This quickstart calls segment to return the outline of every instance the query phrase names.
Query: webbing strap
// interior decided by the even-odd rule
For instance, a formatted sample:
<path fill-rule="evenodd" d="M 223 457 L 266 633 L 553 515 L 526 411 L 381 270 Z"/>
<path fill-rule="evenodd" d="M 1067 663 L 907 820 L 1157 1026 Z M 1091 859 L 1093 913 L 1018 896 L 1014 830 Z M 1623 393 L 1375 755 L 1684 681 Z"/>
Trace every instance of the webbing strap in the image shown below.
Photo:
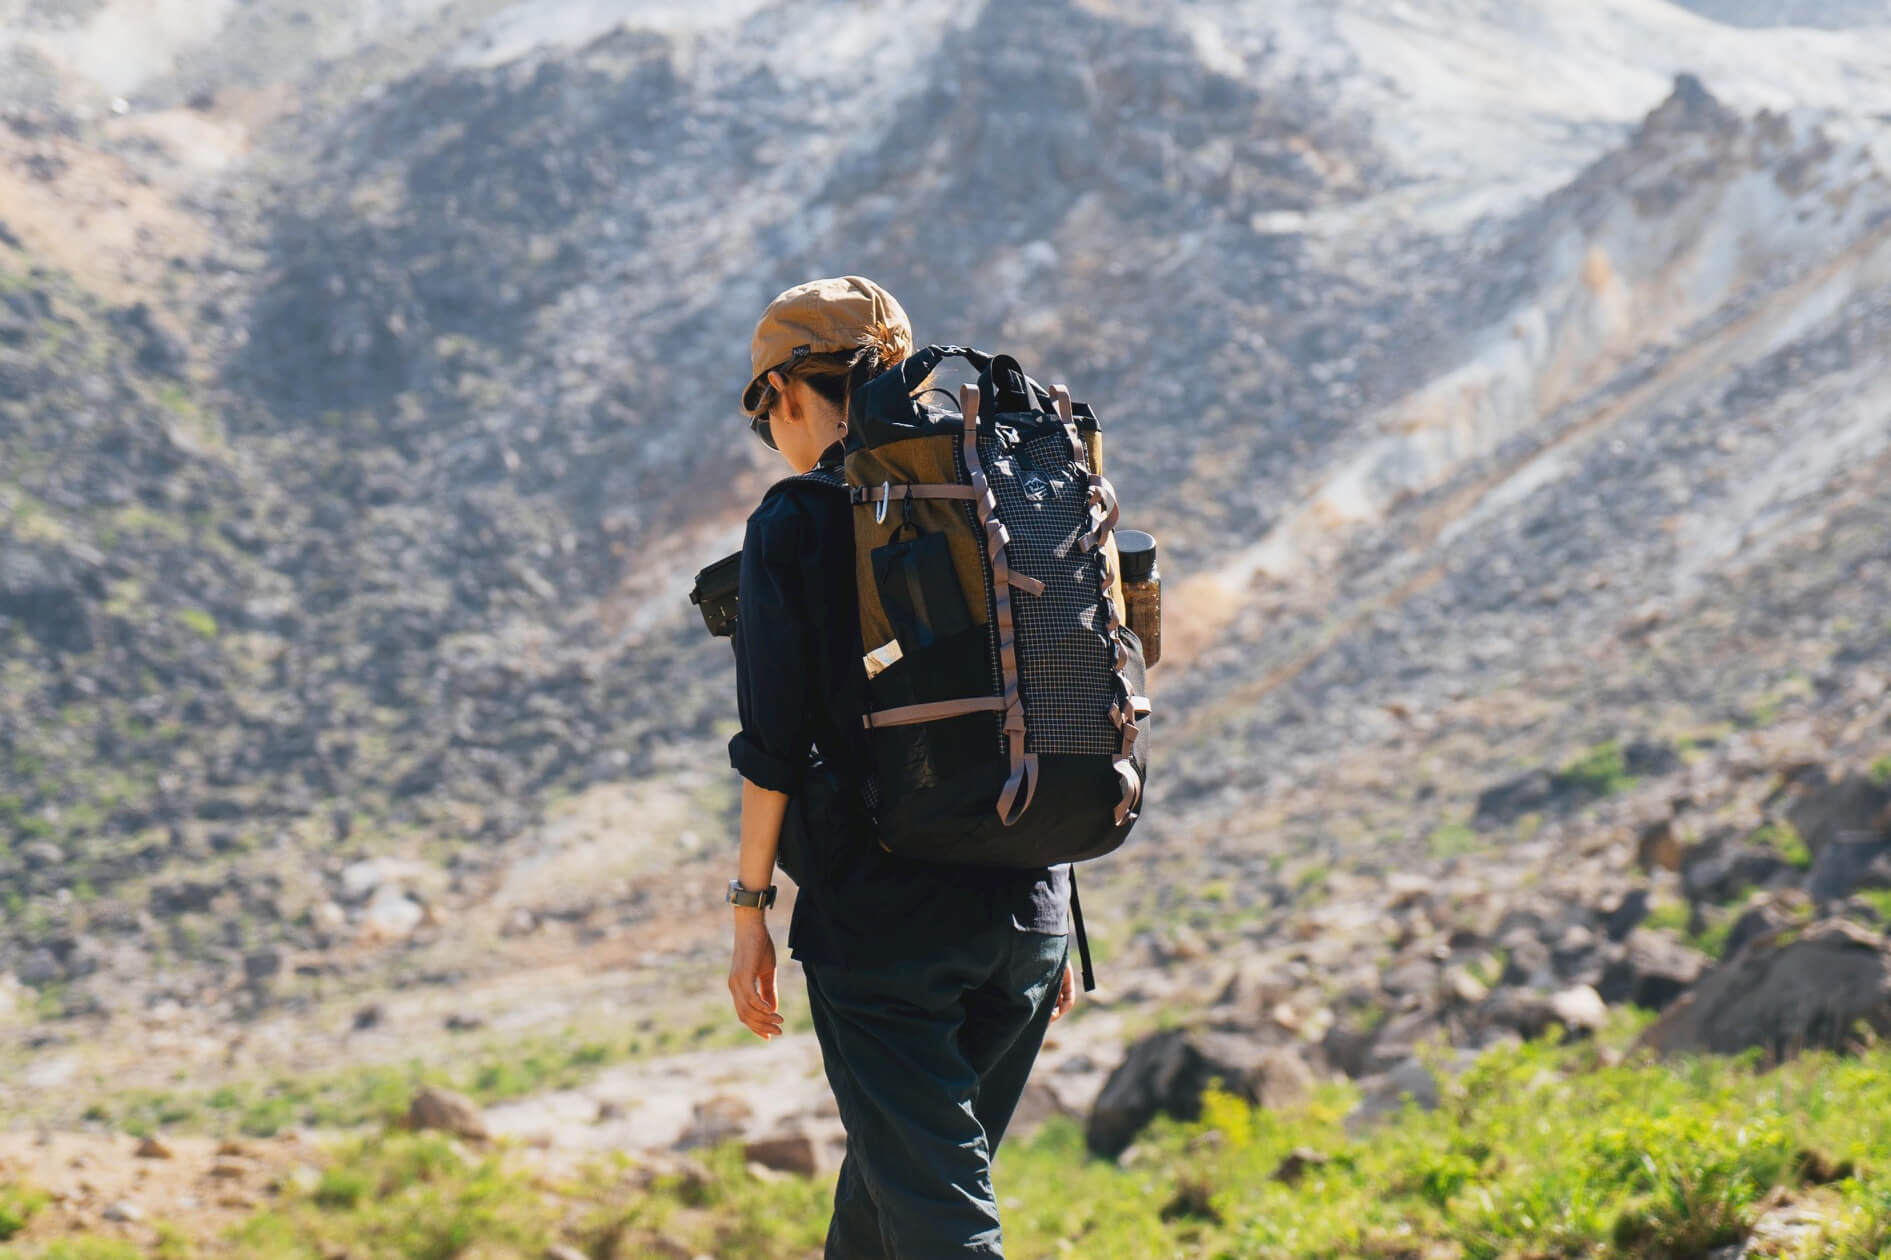
<path fill-rule="evenodd" d="M 1046 588 L 1043 582 L 1013 570 L 1008 573 L 1008 583 L 1014 588 L 1030 594 L 1040 596 L 1044 593 Z"/>
<path fill-rule="evenodd" d="M 959 399 L 963 421 L 961 449 L 969 478 L 977 494 L 973 501 L 986 534 L 994 582 L 993 630 L 999 647 L 1004 713 L 1004 731 L 1010 754 L 1011 770 L 996 807 L 1003 826 L 1012 827 L 1031 805 L 1039 779 L 1037 757 L 1026 753 L 1027 726 L 1020 692 L 1011 601 L 1011 572 L 1005 547 L 1010 538 L 996 512 L 996 504 L 977 449 L 977 423 L 980 395 L 977 385 L 961 385 Z"/>
<path fill-rule="evenodd" d="M 1120 826 L 1134 813 L 1140 803 L 1142 794 L 1142 783 L 1134 763 L 1125 755 L 1114 762 L 1113 766 L 1123 786 L 1123 795 L 1116 808 L 1114 816 L 1116 824 Z M 1129 730 L 1134 731 L 1133 725 Z"/>
<path fill-rule="evenodd" d="M 863 715 L 863 725 L 868 729 L 916 724 L 981 712 L 1003 711 L 1007 705 L 1002 697 L 977 697 L 958 700 L 932 702 L 875 711 Z"/>
<path fill-rule="evenodd" d="M 1064 430 L 1071 447 L 1073 461 L 1084 467 L 1088 466 L 1087 452 L 1074 421 L 1074 405 L 1068 387 L 1060 382 L 1052 385 L 1050 391 L 1056 411 L 1063 423 Z"/>
<path fill-rule="evenodd" d="M 1077 887 L 1074 864 L 1070 871 L 1071 905 L 1072 924 L 1077 941 L 1084 992 L 1093 992 L 1097 987 Z"/>

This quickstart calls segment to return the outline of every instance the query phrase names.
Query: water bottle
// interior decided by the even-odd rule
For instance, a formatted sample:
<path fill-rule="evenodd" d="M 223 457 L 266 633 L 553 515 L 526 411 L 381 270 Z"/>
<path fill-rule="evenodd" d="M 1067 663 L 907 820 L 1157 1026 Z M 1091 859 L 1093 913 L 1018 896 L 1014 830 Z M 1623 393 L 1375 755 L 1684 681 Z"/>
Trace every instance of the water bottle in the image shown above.
<path fill-rule="evenodd" d="M 1116 530 L 1115 536 L 1119 557 L 1127 622 L 1142 644 L 1145 666 L 1155 666 L 1161 655 L 1161 579 L 1157 563 L 1157 542 L 1151 534 L 1134 530 Z"/>

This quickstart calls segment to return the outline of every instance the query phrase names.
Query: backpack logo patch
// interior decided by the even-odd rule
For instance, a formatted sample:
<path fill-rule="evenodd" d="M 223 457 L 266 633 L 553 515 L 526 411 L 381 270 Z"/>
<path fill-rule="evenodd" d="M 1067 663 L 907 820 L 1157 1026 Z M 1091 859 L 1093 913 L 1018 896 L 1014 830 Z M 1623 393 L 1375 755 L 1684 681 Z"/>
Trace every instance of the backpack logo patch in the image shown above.
<path fill-rule="evenodd" d="M 1022 479 L 1022 489 L 1027 499 L 1033 502 L 1043 502 L 1052 497 L 1053 491 L 1052 483 L 1040 473 L 1029 470 Z"/>

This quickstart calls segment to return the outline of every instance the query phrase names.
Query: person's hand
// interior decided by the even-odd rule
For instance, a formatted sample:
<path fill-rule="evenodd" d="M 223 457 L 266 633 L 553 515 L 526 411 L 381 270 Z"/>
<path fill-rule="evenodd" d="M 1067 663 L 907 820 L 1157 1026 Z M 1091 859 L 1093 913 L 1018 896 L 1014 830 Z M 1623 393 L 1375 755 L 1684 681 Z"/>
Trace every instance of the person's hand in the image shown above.
<path fill-rule="evenodd" d="M 1058 997 L 1050 1021 L 1055 1022 L 1068 1012 L 1074 1005 L 1076 998 L 1076 986 L 1074 968 L 1067 962 L 1061 978 Z"/>
<path fill-rule="evenodd" d="M 783 1023 L 778 1010 L 775 949 L 763 912 L 754 909 L 738 908 L 734 911 L 734 947 L 728 983 L 737 1016 L 744 1026 L 765 1040 L 782 1033 Z"/>

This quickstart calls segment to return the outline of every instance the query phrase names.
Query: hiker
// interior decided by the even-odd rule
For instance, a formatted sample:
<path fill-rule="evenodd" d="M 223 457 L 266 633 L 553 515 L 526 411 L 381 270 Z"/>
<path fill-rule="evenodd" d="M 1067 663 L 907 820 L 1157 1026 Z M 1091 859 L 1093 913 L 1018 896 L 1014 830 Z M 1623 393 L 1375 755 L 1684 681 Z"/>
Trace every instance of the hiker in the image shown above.
<path fill-rule="evenodd" d="M 908 358 L 914 348 L 907 316 L 889 293 L 865 278 L 847 275 L 797 285 L 771 301 L 753 331 L 751 376 L 741 400 L 753 431 L 799 475 L 779 484 L 749 518 L 740 563 L 740 610 L 735 638 L 741 730 L 730 740 L 731 761 L 743 778 L 738 877 L 729 884 L 735 931 L 729 986 L 739 1020 L 764 1040 L 782 1032 L 774 943 L 766 919 L 785 830 L 797 851 L 787 863 L 799 887 L 786 942 L 805 972 L 809 1009 L 848 1140 L 826 1243 L 827 1260 L 904 1260 L 1004 1254 L 990 1165 L 1050 1024 L 1072 1008 L 1076 981 L 1069 957 L 1071 879 L 1068 865 L 1027 868 L 926 863 L 894 855 L 880 843 L 871 809 L 872 765 L 862 718 L 870 708 L 857 596 L 852 501 L 835 489 L 849 444 L 849 404 L 855 390 Z"/>

